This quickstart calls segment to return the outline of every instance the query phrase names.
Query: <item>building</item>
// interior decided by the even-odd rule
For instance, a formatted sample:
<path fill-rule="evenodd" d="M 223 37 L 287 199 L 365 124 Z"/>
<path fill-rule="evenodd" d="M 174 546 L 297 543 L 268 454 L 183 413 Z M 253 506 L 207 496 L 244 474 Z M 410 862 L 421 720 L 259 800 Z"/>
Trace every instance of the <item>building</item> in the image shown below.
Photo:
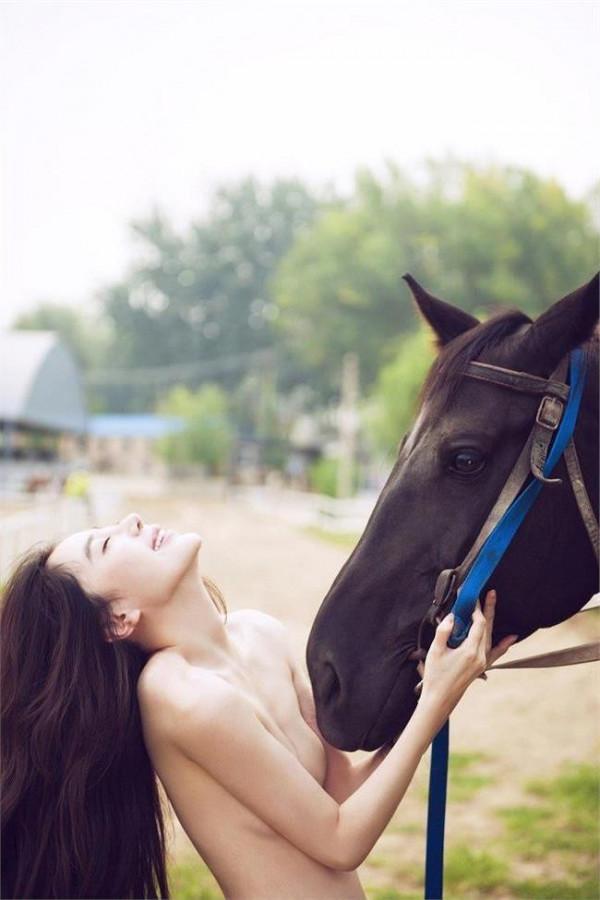
<path fill-rule="evenodd" d="M 15 477 L 25 477 L 26 472 L 56 470 L 61 464 L 67 464 L 80 454 L 86 425 L 86 414 L 81 370 L 73 356 L 54 331 L 0 331 L 0 454 L 5 476 L 7 465 Z"/>
<path fill-rule="evenodd" d="M 130 474 L 147 474 L 160 471 L 162 467 L 155 452 L 156 441 L 186 427 L 180 418 L 150 414 L 108 414 L 91 416 L 88 422 L 87 453 L 91 468 L 101 471 L 113 471 Z"/>

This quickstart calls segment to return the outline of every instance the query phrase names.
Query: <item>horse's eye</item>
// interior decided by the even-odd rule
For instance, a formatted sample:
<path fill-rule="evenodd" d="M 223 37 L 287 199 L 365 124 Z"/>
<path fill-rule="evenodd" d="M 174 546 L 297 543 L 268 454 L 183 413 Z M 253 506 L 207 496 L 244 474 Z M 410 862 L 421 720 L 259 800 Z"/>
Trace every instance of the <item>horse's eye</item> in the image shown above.
<path fill-rule="evenodd" d="M 463 475 L 470 475 L 479 473 L 484 468 L 486 460 L 484 455 L 481 451 L 472 448 L 462 449 L 454 453 L 450 461 L 450 470 Z"/>
<path fill-rule="evenodd" d="M 408 436 L 408 431 L 402 438 L 398 445 L 397 450 L 398 454 L 401 451 L 405 444 L 407 440 Z"/>

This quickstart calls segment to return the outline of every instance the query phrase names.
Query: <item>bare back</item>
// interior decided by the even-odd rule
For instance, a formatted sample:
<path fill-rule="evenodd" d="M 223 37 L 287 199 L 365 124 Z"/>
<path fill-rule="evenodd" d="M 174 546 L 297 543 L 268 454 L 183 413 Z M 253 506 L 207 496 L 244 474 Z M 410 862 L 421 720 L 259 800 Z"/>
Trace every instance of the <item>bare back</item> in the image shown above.
<path fill-rule="evenodd" d="M 210 670 L 190 665 L 177 654 L 167 651 L 155 655 L 148 664 L 140 682 L 139 692 L 146 744 L 155 769 L 183 827 L 199 853 L 213 872 L 226 897 L 244 900 L 349 900 L 365 897 L 356 873 L 331 869 L 305 854 L 246 807 L 201 766 L 170 740 L 165 729 L 157 726 L 160 697 L 151 687 L 157 678 L 175 692 L 183 678 L 200 699 L 223 678 L 250 703 L 261 725 L 294 756 L 319 784 L 323 785 L 326 772 L 326 753 L 320 738 L 302 717 L 286 647 L 269 623 L 270 617 L 252 610 L 243 610 L 230 615 L 227 628 L 239 649 L 242 665 L 234 670 Z"/>

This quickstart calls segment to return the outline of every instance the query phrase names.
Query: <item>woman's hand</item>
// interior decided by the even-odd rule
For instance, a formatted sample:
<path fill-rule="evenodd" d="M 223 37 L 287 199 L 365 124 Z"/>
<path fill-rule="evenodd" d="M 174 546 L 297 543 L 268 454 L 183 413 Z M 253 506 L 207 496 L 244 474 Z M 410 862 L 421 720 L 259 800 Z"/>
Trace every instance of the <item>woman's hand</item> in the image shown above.
<path fill-rule="evenodd" d="M 473 615 L 471 628 L 465 641 L 456 649 L 448 648 L 447 643 L 452 631 L 454 620 L 452 614 L 447 615 L 437 627 L 435 636 L 427 654 L 424 669 L 421 697 L 425 700 L 432 700 L 445 706 L 449 714 L 471 683 L 508 650 L 517 639 L 518 635 L 509 635 L 492 648 L 492 636 L 496 598 L 496 591 L 489 591 L 486 596 L 483 613 L 478 600 Z"/>

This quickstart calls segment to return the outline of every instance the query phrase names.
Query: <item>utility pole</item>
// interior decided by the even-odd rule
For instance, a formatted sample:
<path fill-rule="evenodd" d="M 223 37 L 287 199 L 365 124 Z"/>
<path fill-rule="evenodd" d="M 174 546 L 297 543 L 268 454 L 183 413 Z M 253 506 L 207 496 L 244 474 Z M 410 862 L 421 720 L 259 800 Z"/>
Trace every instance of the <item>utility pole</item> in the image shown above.
<path fill-rule="evenodd" d="M 338 419 L 340 450 L 340 457 L 337 484 L 337 497 L 350 497 L 353 491 L 358 425 L 358 413 L 357 406 L 359 386 L 359 366 L 358 355 L 353 352 L 347 352 L 343 358 L 340 406 L 338 410 Z"/>

